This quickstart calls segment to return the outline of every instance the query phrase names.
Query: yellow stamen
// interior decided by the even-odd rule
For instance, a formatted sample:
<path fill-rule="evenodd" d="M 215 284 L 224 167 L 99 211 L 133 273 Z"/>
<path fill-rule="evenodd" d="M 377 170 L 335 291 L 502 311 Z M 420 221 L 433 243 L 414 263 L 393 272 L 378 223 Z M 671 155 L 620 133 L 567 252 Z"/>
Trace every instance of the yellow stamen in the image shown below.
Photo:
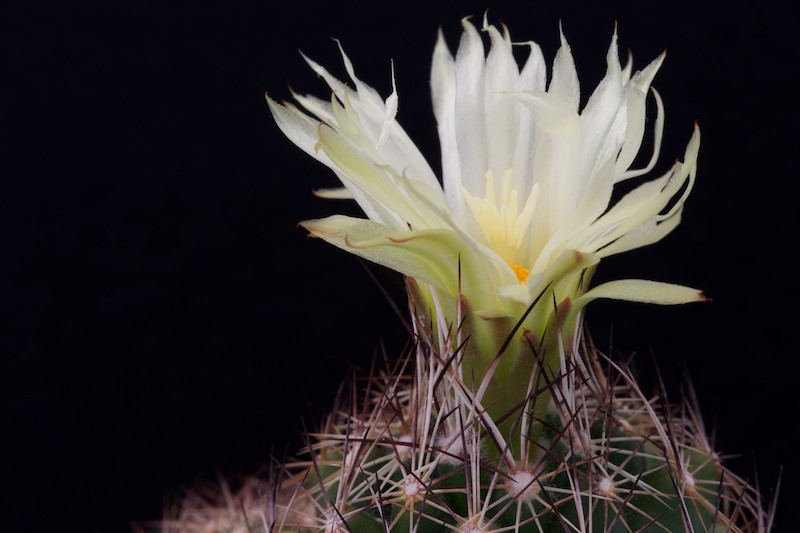
<path fill-rule="evenodd" d="M 539 185 L 533 184 L 524 204 L 520 210 L 519 193 L 512 185 L 513 174 L 511 170 L 506 171 L 499 186 L 499 195 L 496 187 L 493 173 L 490 169 L 485 175 L 485 189 L 483 198 L 474 196 L 463 187 L 462 193 L 471 212 L 481 231 L 485 243 L 495 251 L 513 270 L 521 283 L 525 283 L 530 271 L 516 263 L 521 257 L 520 250 L 529 239 L 530 228 L 539 195 Z M 529 258 L 523 258 L 524 262 Z"/>
<path fill-rule="evenodd" d="M 511 267 L 518 279 L 521 284 L 525 283 L 530 273 L 530 270 L 525 268 L 520 265 L 513 264 Z"/>

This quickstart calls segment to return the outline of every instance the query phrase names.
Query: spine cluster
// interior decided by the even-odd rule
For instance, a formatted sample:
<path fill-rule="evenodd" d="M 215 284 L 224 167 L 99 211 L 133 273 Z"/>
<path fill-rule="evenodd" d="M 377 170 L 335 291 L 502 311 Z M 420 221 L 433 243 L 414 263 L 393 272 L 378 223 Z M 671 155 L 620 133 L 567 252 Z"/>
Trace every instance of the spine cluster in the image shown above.
<path fill-rule="evenodd" d="M 611 360 L 585 338 L 571 350 L 562 349 L 559 368 L 538 364 L 530 377 L 526 400 L 502 417 L 489 417 L 477 398 L 471 377 L 463 375 L 459 356 L 464 346 L 452 345 L 448 353 L 438 353 L 425 343 L 415 343 L 400 359 L 378 359 L 369 371 L 351 378 L 321 428 L 307 434 L 307 445 L 295 461 L 275 461 L 266 475 L 252 477 L 234 492 L 226 485 L 206 495 L 192 492 L 160 527 L 163 532 L 321 532 L 329 533 L 444 532 L 483 533 L 516 532 L 766 532 L 772 529 L 772 517 L 758 491 L 726 468 L 710 443 L 691 395 L 673 404 L 664 395 L 645 395 L 628 365 Z"/>

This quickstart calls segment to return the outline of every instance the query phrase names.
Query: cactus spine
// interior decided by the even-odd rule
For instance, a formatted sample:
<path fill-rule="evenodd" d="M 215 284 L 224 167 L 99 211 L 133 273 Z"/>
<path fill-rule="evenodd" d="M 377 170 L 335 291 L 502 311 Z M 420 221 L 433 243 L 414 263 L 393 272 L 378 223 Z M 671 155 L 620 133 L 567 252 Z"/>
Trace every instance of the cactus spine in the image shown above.
<path fill-rule="evenodd" d="M 561 350 L 559 368 L 551 372 L 541 365 L 529 376 L 526 400 L 498 419 L 490 418 L 463 374 L 459 357 L 465 346 L 446 341 L 449 351 L 440 354 L 427 343 L 416 342 L 398 359 L 377 359 L 369 371 L 352 376 L 321 428 L 307 435 L 307 445 L 297 460 L 273 462 L 269 475 L 250 477 L 235 495 L 224 491 L 207 500 L 196 493 L 186 499 L 177 515 L 161 524 L 163 531 L 296 533 L 561 532 L 769 532 L 773 521 L 758 491 L 725 467 L 709 442 L 696 404 L 690 395 L 676 403 L 643 393 L 631 368 L 602 354 L 585 335 L 573 350 Z M 519 440 L 508 441 L 498 426 L 509 420 Z"/>

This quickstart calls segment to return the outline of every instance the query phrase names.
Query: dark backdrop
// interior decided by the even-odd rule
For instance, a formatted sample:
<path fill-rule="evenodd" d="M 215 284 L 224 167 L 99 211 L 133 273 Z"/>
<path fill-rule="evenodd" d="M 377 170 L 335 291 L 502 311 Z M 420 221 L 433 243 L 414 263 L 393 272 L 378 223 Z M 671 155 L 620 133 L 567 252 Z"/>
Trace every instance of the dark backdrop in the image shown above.
<path fill-rule="evenodd" d="M 301 419 L 312 425 L 327 407 L 350 364 L 366 365 L 380 342 L 397 352 L 406 340 L 398 319 L 362 265 L 347 254 L 305 237 L 296 222 L 341 211 L 345 206 L 313 198 L 311 188 L 334 185 L 333 176 L 286 141 L 270 118 L 262 94 L 288 99 L 288 85 L 326 97 L 326 90 L 299 58 L 299 47 L 339 75 L 343 71 L 332 36 L 341 39 L 362 78 L 388 96 L 393 59 L 400 99 L 399 118 L 438 170 L 438 150 L 427 85 L 431 51 L 440 24 L 455 46 L 461 16 L 489 13 L 491 20 L 507 22 L 516 40 L 538 40 L 550 62 L 557 48 L 559 21 L 572 46 L 585 94 L 602 78 L 606 48 L 617 21 L 622 51 L 630 48 L 639 68 L 667 47 L 668 59 L 655 81 L 668 109 L 661 169 L 681 155 L 695 119 L 703 130 L 699 177 L 680 228 L 659 244 L 603 263 L 597 279 L 636 275 L 704 288 L 713 303 L 675 308 L 599 303 L 589 310 L 589 325 L 600 341 L 624 352 L 636 351 L 643 378 L 653 380 L 653 357 L 673 390 L 687 367 L 720 451 L 744 456 L 732 461 L 740 475 L 752 478 L 754 461 L 762 488 L 768 495 L 783 464 L 787 483 L 778 522 L 788 531 L 798 463 L 795 281 L 797 148 L 796 33 L 792 16 L 772 3 L 603 2 L 603 8 L 553 1 L 428 3 L 306 2 L 4 2 L 0 8 L 0 347 L 4 432 L 3 523 L 21 524 L 19 531 L 126 531 L 131 521 L 159 518 L 163 498 L 199 478 L 252 473 L 274 450 L 297 447 Z M 396 276 L 372 269 L 394 299 L 403 296 Z"/>

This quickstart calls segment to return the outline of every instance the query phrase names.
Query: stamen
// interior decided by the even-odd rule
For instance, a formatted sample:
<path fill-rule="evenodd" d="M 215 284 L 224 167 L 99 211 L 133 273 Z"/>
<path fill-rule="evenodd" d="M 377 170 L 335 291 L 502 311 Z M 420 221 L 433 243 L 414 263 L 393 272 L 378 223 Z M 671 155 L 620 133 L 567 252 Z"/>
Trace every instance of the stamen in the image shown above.
<path fill-rule="evenodd" d="M 524 283 L 531 271 L 519 265 L 520 259 L 524 262 L 532 258 L 518 256 L 526 236 L 530 230 L 530 226 L 539 196 L 539 185 L 534 183 L 521 211 L 519 207 L 519 192 L 512 185 L 513 172 L 509 169 L 505 171 L 499 191 L 496 189 L 492 169 L 485 174 L 484 198 L 474 196 L 463 187 L 462 193 L 483 235 L 486 244 L 492 248 L 514 271 L 520 282 Z"/>
<path fill-rule="evenodd" d="M 521 284 L 525 283 L 530 273 L 530 270 L 525 268 L 520 265 L 515 264 L 511 266 L 518 279 Z"/>

